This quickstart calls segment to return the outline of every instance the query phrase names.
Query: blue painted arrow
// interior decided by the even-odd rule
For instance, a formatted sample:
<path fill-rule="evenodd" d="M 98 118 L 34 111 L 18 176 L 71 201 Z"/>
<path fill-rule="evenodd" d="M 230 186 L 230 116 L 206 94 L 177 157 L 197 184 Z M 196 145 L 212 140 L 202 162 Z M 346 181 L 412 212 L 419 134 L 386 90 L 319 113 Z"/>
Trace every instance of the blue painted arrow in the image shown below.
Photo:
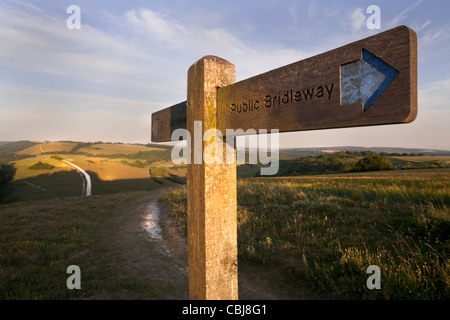
<path fill-rule="evenodd" d="M 389 65 L 366 50 L 362 48 L 363 56 L 362 60 L 346 64 L 341 66 L 341 105 L 356 103 L 359 99 L 364 105 L 364 111 L 367 111 L 368 109 L 395 78 L 399 72 Z"/>

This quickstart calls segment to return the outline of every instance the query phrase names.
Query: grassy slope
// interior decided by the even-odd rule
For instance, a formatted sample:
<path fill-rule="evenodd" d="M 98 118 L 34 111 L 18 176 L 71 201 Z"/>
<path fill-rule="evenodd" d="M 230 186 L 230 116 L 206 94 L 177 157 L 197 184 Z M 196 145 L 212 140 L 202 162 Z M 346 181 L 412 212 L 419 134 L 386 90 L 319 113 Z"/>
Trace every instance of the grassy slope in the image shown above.
<path fill-rule="evenodd" d="M 142 195 L 142 193 L 127 193 L 119 195 L 94 196 L 87 198 L 72 198 L 16 203 L 0 206 L 0 299 L 75 299 L 86 298 L 103 290 L 112 291 L 132 285 L 132 283 L 122 282 L 118 283 L 115 279 L 119 278 L 115 271 L 109 269 L 105 274 L 105 268 L 114 262 L 107 252 L 102 251 L 98 244 L 98 232 L 119 207 Z M 82 269 L 82 290 L 67 290 L 66 281 L 69 276 L 66 272 L 67 267 L 75 263 Z"/>
<path fill-rule="evenodd" d="M 54 142 L 50 143 L 40 143 L 23 150 L 17 152 L 17 154 L 22 155 L 39 155 L 43 153 L 64 152 L 68 152 L 77 144 L 74 142 Z"/>
<path fill-rule="evenodd" d="M 50 157 L 58 154 L 64 158 L 78 165 L 90 174 L 93 185 L 93 194 L 107 194 L 119 192 L 146 190 L 152 190 L 159 187 L 158 183 L 150 178 L 149 173 L 150 165 L 146 164 L 142 167 L 132 166 L 137 159 L 113 158 L 107 157 L 113 155 L 133 155 L 139 152 L 154 152 L 158 154 L 167 149 L 163 146 L 150 146 L 102 143 L 90 144 L 80 144 L 76 142 L 50 142 L 48 143 L 38 143 L 16 152 L 18 156 L 29 156 L 31 157 L 13 161 L 16 172 L 13 183 L 9 186 L 7 195 L 2 197 L 1 202 L 25 201 L 80 196 L 82 179 L 71 167 L 60 161 Z M 55 167 L 50 170 L 30 170 L 29 167 L 39 161 L 49 163 Z M 183 176 L 186 170 L 168 169 L 171 174 Z M 78 145 L 87 145 L 76 150 L 77 154 L 69 152 Z M 163 160 L 159 165 L 166 166 L 170 164 Z"/>
<path fill-rule="evenodd" d="M 286 286 L 294 292 L 305 283 L 320 296 L 329 299 L 446 299 L 450 298 L 449 266 L 448 262 L 450 242 L 450 169 L 397 171 L 289 178 L 252 178 L 238 182 L 238 224 L 239 258 L 241 262 L 263 264 L 284 270 Z M 177 189 L 162 199 L 172 203 L 172 212 L 180 221 L 181 229 L 185 231 L 186 211 L 186 195 L 184 189 Z M 366 269 L 371 265 L 377 265 L 381 268 L 382 290 L 369 290 L 366 286 Z"/>
<path fill-rule="evenodd" d="M 160 151 L 161 149 L 149 147 L 141 145 L 137 145 L 115 144 L 96 144 L 86 148 L 80 148 L 79 151 L 82 152 L 86 152 L 95 155 L 103 155 L 124 154 L 133 154 L 142 151 Z"/>

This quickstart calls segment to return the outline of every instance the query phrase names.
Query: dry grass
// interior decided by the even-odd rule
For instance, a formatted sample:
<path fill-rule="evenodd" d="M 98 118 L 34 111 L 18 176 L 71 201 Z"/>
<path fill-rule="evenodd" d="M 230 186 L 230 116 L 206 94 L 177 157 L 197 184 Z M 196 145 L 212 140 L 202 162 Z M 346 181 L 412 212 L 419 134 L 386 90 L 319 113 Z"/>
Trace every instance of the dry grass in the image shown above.
<path fill-rule="evenodd" d="M 148 168 L 138 168 L 127 165 L 121 163 L 117 160 L 113 160 L 101 158 L 81 158 L 79 159 L 74 159 L 73 163 L 79 166 L 85 170 L 85 171 L 92 172 L 98 175 L 98 178 L 104 181 L 109 181 L 127 179 L 140 179 L 149 178 Z"/>
<path fill-rule="evenodd" d="M 28 154 L 29 155 L 39 155 L 43 153 L 69 152 L 77 143 L 71 142 L 52 142 L 48 143 L 44 143 L 38 144 L 26 149 L 17 152 L 17 154 L 22 155 Z"/>
<path fill-rule="evenodd" d="M 450 163 L 450 156 L 392 156 L 391 158 L 407 161 L 418 162 L 441 161 L 443 161 L 446 163 Z"/>
<path fill-rule="evenodd" d="M 77 151 L 94 155 L 105 155 L 124 154 L 128 155 L 143 151 L 160 151 L 160 149 L 139 145 L 114 144 L 94 144 L 88 147 L 81 148 Z"/>
<path fill-rule="evenodd" d="M 310 290 L 327 299 L 450 299 L 449 261 L 450 249 L 450 169 L 417 170 L 296 177 L 292 178 L 254 178 L 238 181 L 238 240 L 240 261 L 267 265 L 283 270 L 289 279 L 286 284 L 293 292 L 307 283 Z M 172 203 L 173 214 L 180 222 L 182 231 L 186 230 L 186 200 L 185 189 L 181 188 L 167 194 L 163 200 Z M 373 264 L 381 268 L 382 290 L 369 290 L 366 286 L 366 268 Z"/>
<path fill-rule="evenodd" d="M 14 162 L 14 166 L 17 170 L 14 177 L 14 181 L 18 181 L 18 180 L 30 178 L 38 176 L 42 174 L 49 174 L 59 172 L 64 172 L 72 170 L 72 168 L 63 162 L 52 158 L 48 155 L 39 155 L 32 158 L 28 158 L 20 160 Z M 39 161 L 45 162 L 54 166 L 54 168 L 50 170 L 31 170 L 28 168 Z"/>

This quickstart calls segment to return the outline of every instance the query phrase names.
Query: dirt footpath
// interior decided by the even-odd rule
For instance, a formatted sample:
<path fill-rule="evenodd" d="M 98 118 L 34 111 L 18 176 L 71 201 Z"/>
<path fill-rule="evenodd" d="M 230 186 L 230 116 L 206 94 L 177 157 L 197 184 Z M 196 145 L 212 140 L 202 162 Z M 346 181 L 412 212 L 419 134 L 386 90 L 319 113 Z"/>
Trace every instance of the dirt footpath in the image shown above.
<path fill-rule="evenodd" d="M 113 292 L 102 292 L 91 299 L 188 299 L 188 281 L 187 238 L 179 233 L 173 221 L 168 214 L 166 208 L 157 201 L 164 189 L 153 191 L 117 211 L 108 222 L 99 236 L 101 245 L 113 258 L 114 264 L 108 267 L 123 275 L 123 280 L 119 277 L 118 281 L 128 282 L 132 278 L 131 287 L 117 285 L 122 289 Z M 239 299 L 259 299 L 263 300 L 282 299 L 290 299 L 286 294 L 274 289 L 279 275 L 277 270 L 247 265 L 239 265 Z"/>

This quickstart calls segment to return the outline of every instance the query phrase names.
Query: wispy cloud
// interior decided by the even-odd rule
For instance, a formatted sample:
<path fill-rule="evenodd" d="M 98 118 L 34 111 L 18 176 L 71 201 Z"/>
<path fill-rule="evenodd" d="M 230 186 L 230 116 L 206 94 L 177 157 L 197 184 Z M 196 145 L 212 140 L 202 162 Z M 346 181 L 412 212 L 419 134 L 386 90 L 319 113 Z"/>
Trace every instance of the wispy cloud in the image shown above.
<path fill-rule="evenodd" d="M 450 99 L 450 90 L 449 92 L 450 84 L 450 78 L 434 82 L 430 84 L 425 88 L 424 88 L 419 91 L 419 99 L 420 105 L 424 106 L 428 109 L 443 110 L 447 110 L 450 112 L 450 109 L 448 108 Z M 445 120 L 450 120 L 450 117 Z M 450 113 L 448 113 L 446 114 L 450 115 Z"/>
<path fill-rule="evenodd" d="M 425 22 L 420 24 L 413 27 L 413 29 L 415 32 L 419 32 L 426 28 L 427 27 L 431 24 L 431 21 L 430 20 L 426 20 Z"/>
<path fill-rule="evenodd" d="M 226 55 L 238 55 L 247 54 L 249 50 L 241 41 L 225 30 L 220 28 L 206 28 L 199 26 L 182 24 L 176 21 L 170 21 L 160 14 L 149 9 L 143 9 L 139 10 L 133 10 L 126 13 L 127 20 L 138 30 L 142 30 L 148 34 L 153 40 L 163 44 L 169 45 L 172 49 L 179 50 L 187 50 L 196 53 L 204 52 L 205 48 L 217 52 L 221 52 Z"/>
<path fill-rule="evenodd" d="M 297 8 L 296 6 L 292 6 L 288 8 L 289 15 L 293 18 L 295 24 L 298 24 L 298 17 Z"/>
<path fill-rule="evenodd" d="M 186 55 L 195 56 L 199 58 L 204 55 L 216 55 L 224 58 L 230 61 L 240 68 L 239 72 L 246 76 L 252 75 L 302 59 L 306 56 L 304 51 L 289 49 L 262 44 L 256 49 L 252 46 L 245 43 L 224 28 L 210 27 L 202 25 L 188 24 L 184 24 L 178 21 L 173 21 L 164 16 L 164 14 L 153 11 L 149 9 L 142 9 L 140 10 L 132 10 L 126 13 L 126 18 L 130 24 L 147 38 L 152 39 L 168 49 L 184 53 Z"/>
<path fill-rule="evenodd" d="M 149 141 L 150 113 L 185 98 L 186 74 L 188 66 L 204 55 L 215 54 L 227 59 L 236 64 L 238 77 L 247 77 L 304 58 L 304 52 L 282 47 L 274 49 L 270 46 L 254 49 L 223 28 L 184 23 L 170 19 L 163 14 L 149 9 L 143 9 L 104 15 L 103 20 L 113 19 L 109 27 L 121 25 L 120 31 L 113 28 L 104 31 L 83 23 L 80 30 L 67 30 L 65 23 L 66 19 L 65 12 L 58 16 L 41 10 L 33 5 L 28 6 L 26 11 L 18 5 L 2 3 L 0 7 L 0 67 L 7 68 L 9 73 L 3 73 L 0 78 L 0 107 L 4 115 L 0 119 L 0 136 L 5 138 L 17 136 L 17 128 L 21 128 L 23 134 L 36 139 L 53 139 L 57 136 L 66 139 L 81 138 L 79 129 L 83 129 L 83 139 L 107 140 L 108 135 L 132 141 Z M 28 80 L 18 75 L 32 72 L 42 79 L 54 79 L 45 83 L 59 83 L 56 87 L 44 87 L 36 81 L 31 88 Z M 112 127 L 112 123 L 126 128 L 119 132 Z M 17 80 L 15 84 L 8 82 L 8 76 Z M 81 84 L 73 87 L 76 78 Z M 135 124 L 126 127 L 124 121 Z M 139 122 L 143 127 L 136 126 Z"/>
<path fill-rule="evenodd" d="M 396 26 L 400 24 L 400 22 L 406 19 L 408 13 L 418 7 L 422 2 L 422 0 L 418 0 L 410 6 L 405 9 L 395 16 L 388 24 L 391 28 Z"/>
<path fill-rule="evenodd" d="M 315 18 L 319 8 L 318 7 L 317 3 L 313 2 L 311 2 L 308 7 L 307 11 L 307 15 L 310 21 L 311 20 Z"/>
<path fill-rule="evenodd" d="M 352 28 L 354 31 L 358 31 L 365 27 L 366 21 L 366 17 L 362 8 L 357 8 L 355 9 L 354 9 L 351 15 L 351 22 Z"/>
<path fill-rule="evenodd" d="M 420 34 L 419 39 L 419 43 L 420 47 L 426 47 L 437 41 L 440 43 L 442 43 L 449 40 L 450 38 L 450 33 L 449 35 L 450 28 L 448 27 L 444 27 L 440 28 L 434 28 Z"/>
<path fill-rule="evenodd" d="M 70 77 L 79 77 L 95 82 L 124 86 L 143 86 L 140 80 L 147 66 L 136 63 L 145 60 L 157 59 L 148 54 L 144 54 L 131 44 L 122 42 L 121 40 L 87 25 L 83 25 L 81 30 L 68 30 L 65 25 L 65 20 L 63 16 L 59 17 L 53 16 L 45 12 L 33 13 L 14 11 L 12 7 L 0 12 L 0 41 L 2 45 L 0 52 L 0 65 L 22 69 L 31 70 L 49 74 L 55 74 Z"/>

